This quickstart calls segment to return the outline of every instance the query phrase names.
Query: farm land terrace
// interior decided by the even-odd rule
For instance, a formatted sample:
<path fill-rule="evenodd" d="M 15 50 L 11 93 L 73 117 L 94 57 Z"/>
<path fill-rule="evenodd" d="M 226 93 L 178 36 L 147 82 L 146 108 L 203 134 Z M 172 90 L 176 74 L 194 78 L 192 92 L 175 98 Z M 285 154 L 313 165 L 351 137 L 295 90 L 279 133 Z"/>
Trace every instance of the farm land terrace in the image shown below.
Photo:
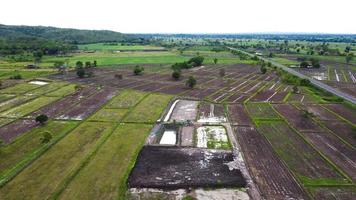
<path fill-rule="evenodd" d="M 346 61 L 344 55 L 330 55 L 331 49 L 344 50 L 350 43 L 328 43 L 328 53 L 320 55 L 322 43 L 291 40 L 284 42 L 266 39 L 210 38 L 147 36 L 151 44 L 101 43 L 79 45 L 79 49 L 64 55 L 44 55 L 37 69 L 26 68 L 32 61 L 16 61 L 17 57 L 0 57 L 0 199 L 180 199 L 353 199 L 356 192 L 356 150 L 356 108 L 354 104 L 303 81 L 259 59 L 263 57 L 282 64 L 348 94 L 355 96 L 355 63 L 353 59 Z M 256 57 L 246 56 L 225 47 L 231 46 L 256 55 Z M 56 63 L 67 63 L 65 69 L 51 67 Z M 299 67 L 302 61 L 307 61 L 310 67 Z M 200 65 L 189 61 L 204 58 Z M 179 78 L 172 76 L 172 72 L 178 72 Z M 47 117 L 45 121 L 40 120 L 42 115 Z M 351 53 L 356 51 L 351 44 Z M 15 75 L 22 76 L 18 80 Z"/>

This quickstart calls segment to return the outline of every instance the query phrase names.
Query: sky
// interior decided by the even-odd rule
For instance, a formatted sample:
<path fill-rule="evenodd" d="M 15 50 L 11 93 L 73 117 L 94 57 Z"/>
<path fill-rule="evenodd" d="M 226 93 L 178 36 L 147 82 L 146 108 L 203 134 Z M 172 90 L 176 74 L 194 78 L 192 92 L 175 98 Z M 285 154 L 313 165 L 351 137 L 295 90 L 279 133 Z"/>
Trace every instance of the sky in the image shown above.
<path fill-rule="evenodd" d="M 0 24 L 13 25 L 33 25 L 52 26 L 66 28 L 105 30 L 111 30 L 126 33 L 258 33 L 273 32 L 296 33 L 351 33 L 356 34 L 356 0 L 94 0 L 0 0 Z"/>

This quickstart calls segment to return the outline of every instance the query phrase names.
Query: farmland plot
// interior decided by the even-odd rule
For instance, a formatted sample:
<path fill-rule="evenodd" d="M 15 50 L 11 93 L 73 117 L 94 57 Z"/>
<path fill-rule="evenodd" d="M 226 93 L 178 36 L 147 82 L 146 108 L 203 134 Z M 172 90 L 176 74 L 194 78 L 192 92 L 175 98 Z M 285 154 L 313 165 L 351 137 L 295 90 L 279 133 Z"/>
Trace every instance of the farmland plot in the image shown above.
<path fill-rule="evenodd" d="M 281 122 L 265 123 L 261 122 L 258 127 L 258 131 L 266 137 L 272 145 L 274 149 L 281 158 L 285 161 L 288 166 L 305 186 L 330 185 L 348 184 L 348 181 L 340 174 L 334 170 L 332 166 L 319 155 L 313 148 L 303 141 L 303 140 L 298 134 L 288 127 L 287 123 Z"/>
<path fill-rule="evenodd" d="M 288 170 L 279 159 L 274 152 L 268 141 L 253 128 L 244 126 L 235 126 L 234 131 L 243 151 L 245 160 L 252 176 L 262 194 L 262 197 L 269 199 L 283 199 L 287 197 L 298 199 L 306 198 L 306 194 L 293 177 Z"/>
<path fill-rule="evenodd" d="M 57 97 L 38 97 L 38 98 L 16 107 L 8 110 L 1 113 L 0 114 L 1 117 L 16 118 L 22 117 L 44 106 L 48 104 L 57 100 L 59 98 Z"/>
<path fill-rule="evenodd" d="M 132 110 L 128 116 L 123 120 L 126 122 L 145 122 L 152 123 L 156 121 L 160 116 L 162 112 L 165 108 L 170 100 L 171 100 L 172 96 L 168 95 L 160 94 L 150 94 L 134 108 Z"/>
<path fill-rule="evenodd" d="M 49 150 L 20 173 L 11 181 L 0 189 L 0 196 L 6 199 L 47 199 L 54 192 L 64 179 L 74 171 L 97 144 L 100 138 L 112 132 L 113 128 L 113 125 L 108 123 L 97 123 L 85 122 L 75 129 L 51 148 Z"/>
<path fill-rule="evenodd" d="M 19 83 L 14 86 L 10 87 L 0 90 L 0 93 L 3 94 L 23 94 L 30 91 L 43 86 L 34 84 L 26 83 Z"/>
<path fill-rule="evenodd" d="M 247 103 L 246 106 L 248 112 L 252 118 L 259 119 L 280 119 L 280 118 L 277 113 L 275 113 L 270 104 L 266 103 Z"/>
<path fill-rule="evenodd" d="M 244 106 L 240 104 L 235 104 L 233 105 L 229 105 L 228 108 L 229 118 L 232 123 L 239 125 L 252 125 L 252 122 L 245 109 L 244 110 Z"/>
<path fill-rule="evenodd" d="M 355 113 L 353 109 L 348 108 L 345 106 L 341 104 L 325 104 L 327 105 L 322 105 L 330 111 L 336 114 L 349 121 L 355 125 L 356 125 L 356 111 Z"/>
<path fill-rule="evenodd" d="M 121 124 L 112 134 L 91 160 L 78 174 L 69 184 L 58 199 L 121 199 L 124 195 L 126 187 L 126 179 L 133 162 L 136 159 L 137 155 L 147 136 L 151 127 L 150 125 L 134 124 Z"/>
<path fill-rule="evenodd" d="M 106 107 L 107 108 L 129 108 L 135 106 L 143 97 L 147 95 L 147 93 L 131 90 L 125 90 L 119 93 L 119 94 L 111 100 Z"/>
<path fill-rule="evenodd" d="M 213 122 L 226 122 L 226 118 L 225 116 L 224 109 L 223 105 L 219 104 L 212 104 L 204 102 L 201 102 L 199 105 L 199 110 L 198 108 L 199 115 L 198 122 L 208 122 L 206 123 Z"/>
<path fill-rule="evenodd" d="M 0 160 L 0 183 L 10 174 L 14 171 L 23 166 L 27 164 L 38 156 L 44 149 L 48 147 L 48 144 L 42 143 L 41 138 L 43 137 L 43 133 L 47 131 L 51 133 L 53 138 L 50 142 L 54 142 L 58 140 L 69 131 L 74 128 L 78 124 L 75 122 L 52 121 L 44 126 L 40 126 L 36 127 L 29 131 L 25 133 L 21 136 L 11 143 L 5 146 L 0 148 L 1 153 Z M 8 130 L 10 134 L 17 134 L 18 130 L 14 129 L 12 130 Z"/>

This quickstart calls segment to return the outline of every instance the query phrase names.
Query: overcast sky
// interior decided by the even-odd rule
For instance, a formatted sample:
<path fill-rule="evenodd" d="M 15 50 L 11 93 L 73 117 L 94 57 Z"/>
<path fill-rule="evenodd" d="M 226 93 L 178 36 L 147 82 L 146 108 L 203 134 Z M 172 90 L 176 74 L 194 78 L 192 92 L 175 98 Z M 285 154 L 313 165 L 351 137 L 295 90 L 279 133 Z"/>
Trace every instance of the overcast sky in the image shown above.
<path fill-rule="evenodd" d="M 356 0 L 94 0 L 0 0 L 0 24 L 15 25 L 39 25 L 72 28 L 89 29 L 105 29 L 128 33 L 239 33 L 262 32 L 307 32 L 330 33 L 356 33 Z"/>

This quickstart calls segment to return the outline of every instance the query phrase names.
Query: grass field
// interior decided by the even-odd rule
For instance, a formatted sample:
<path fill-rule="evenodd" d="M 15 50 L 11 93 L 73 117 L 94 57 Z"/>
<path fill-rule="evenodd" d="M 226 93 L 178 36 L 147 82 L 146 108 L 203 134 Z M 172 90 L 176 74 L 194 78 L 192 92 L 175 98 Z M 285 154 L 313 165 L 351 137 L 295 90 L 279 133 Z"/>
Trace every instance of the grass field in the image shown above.
<path fill-rule="evenodd" d="M 92 44 L 78 45 L 79 49 L 84 50 L 123 50 L 158 50 L 165 49 L 162 47 L 155 46 L 149 45 L 124 45 L 122 44 L 110 45 L 103 43 L 94 43 L 96 44 Z"/>
<path fill-rule="evenodd" d="M 107 108 L 129 108 L 135 106 L 143 97 L 147 95 L 148 94 L 143 92 L 131 90 L 125 90 L 121 92 L 120 93 L 120 94 L 115 97 L 110 101 L 106 107 Z"/>
<path fill-rule="evenodd" d="M 8 110 L 1 113 L 0 114 L 1 117 L 5 117 L 14 118 L 22 117 L 44 106 L 48 104 L 57 100 L 59 98 L 55 97 L 40 97 L 21 105 Z"/>
<path fill-rule="evenodd" d="M 67 85 L 63 87 L 61 87 L 61 88 L 49 93 L 45 94 L 47 96 L 62 97 L 72 93 L 75 92 L 75 86 L 77 85 L 73 84 L 68 84 L 70 85 Z"/>
<path fill-rule="evenodd" d="M 247 103 L 246 106 L 247 110 L 253 119 L 259 120 L 264 119 L 269 119 L 271 120 L 276 119 L 280 119 L 280 118 L 273 110 L 273 109 L 269 103 Z"/>
<path fill-rule="evenodd" d="M 0 196 L 5 199 L 47 199 L 56 189 L 67 176 L 76 169 L 97 144 L 99 139 L 112 132 L 113 130 L 113 125 L 109 123 L 84 122 L 51 148 L 44 154 L 19 174 L 10 182 L 0 189 Z"/>
<path fill-rule="evenodd" d="M 104 108 L 96 112 L 91 118 L 90 116 L 89 121 L 93 121 L 110 122 L 119 122 L 122 118 L 129 110 L 130 109 L 114 109 Z"/>
<path fill-rule="evenodd" d="M 31 161 L 35 159 L 52 143 L 58 141 L 61 137 L 67 133 L 77 125 L 77 122 L 67 121 L 50 121 L 46 125 L 37 127 L 24 134 L 8 145 L 0 148 L 0 185 L 2 180 L 13 174 L 23 167 Z M 50 132 L 53 138 L 49 143 L 42 143 L 40 139 L 44 136 L 41 134 L 47 131 Z"/>
<path fill-rule="evenodd" d="M 126 122 L 139 122 L 154 123 L 160 116 L 160 115 L 165 108 L 172 97 L 172 96 L 168 95 L 158 94 L 151 94 L 147 97 L 135 107 L 132 111 L 124 120 Z"/>
<path fill-rule="evenodd" d="M 17 84 L 14 86 L 10 87 L 0 90 L 0 93 L 5 94 L 22 94 L 35 89 L 43 86 L 33 84 L 25 83 L 19 83 L 21 84 Z"/>
<path fill-rule="evenodd" d="M 126 189 L 126 179 L 141 147 L 143 144 L 151 128 L 151 125 L 135 124 L 121 124 L 113 133 L 90 161 L 77 175 L 70 183 L 59 197 L 59 199 L 123 199 Z"/>

